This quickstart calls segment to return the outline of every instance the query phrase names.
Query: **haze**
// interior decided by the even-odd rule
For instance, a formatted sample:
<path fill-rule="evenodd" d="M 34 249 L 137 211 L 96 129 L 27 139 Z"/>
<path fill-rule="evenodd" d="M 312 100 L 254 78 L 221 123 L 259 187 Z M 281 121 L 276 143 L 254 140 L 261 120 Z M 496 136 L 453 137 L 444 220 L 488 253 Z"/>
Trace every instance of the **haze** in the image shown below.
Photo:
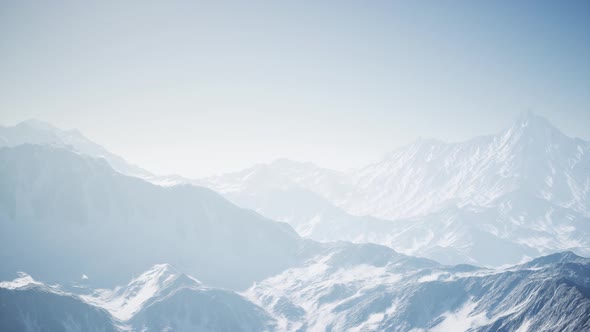
<path fill-rule="evenodd" d="M 222 3 L 103 1 L 97 3 L 4 1 L 0 7 L 0 124 L 11 125 L 32 117 L 66 128 L 77 128 L 94 141 L 155 173 L 197 177 L 234 170 L 281 157 L 311 162 L 337 169 L 351 168 L 378 159 L 382 154 L 423 136 L 456 142 L 483 133 L 493 133 L 510 124 L 519 112 L 530 110 L 545 117 L 569 135 L 590 139 L 590 3 L 586 1 L 553 2 L 549 1 L 441 2 L 264 2 Z"/>

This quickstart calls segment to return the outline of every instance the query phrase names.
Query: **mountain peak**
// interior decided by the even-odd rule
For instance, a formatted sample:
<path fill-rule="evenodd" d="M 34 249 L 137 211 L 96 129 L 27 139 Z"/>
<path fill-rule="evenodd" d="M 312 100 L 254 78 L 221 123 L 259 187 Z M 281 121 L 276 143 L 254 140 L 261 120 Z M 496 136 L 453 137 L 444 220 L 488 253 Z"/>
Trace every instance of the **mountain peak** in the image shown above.
<path fill-rule="evenodd" d="M 23 121 L 16 125 L 17 126 L 24 127 L 28 127 L 34 129 L 48 131 L 54 132 L 56 131 L 60 131 L 60 129 L 47 122 L 38 119 L 32 118 Z"/>
<path fill-rule="evenodd" d="M 520 128 L 522 129 L 527 128 L 531 129 L 532 128 L 547 128 L 551 129 L 556 130 L 556 129 L 546 118 L 535 113 L 531 111 L 525 111 L 520 114 L 516 119 L 515 123 L 513 124 L 513 128 Z"/>
<path fill-rule="evenodd" d="M 563 263 L 580 262 L 587 262 L 588 259 L 577 255 L 571 251 L 563 251 L 565 252 L 560 252 L 552 254 L 534 259 L 528 263 L 524 264 L 525 267 L 539 267 L 543 266 L 559 264 Z"/>
<path fill-rule="evenodd" d="M 156 300 L 165 296 L 179 289 L 186 288 L 190 288 L 194 289 L 201 286 L 200 281 L 188 275 L 179 272 L 169 264 L 156 264 L 135 278 L 125 287 L 119 287 L 112 291 L 98 292 L 94 294 L 81 297 L 88 302 L 107 309 L 114 317 L 123 321 L 127 321 L 144 307 Z"/>
<path fill-rule="evenodd" d="M 530 143 L 536 142 L 540 146 L 544 144 L 556 143 L 567 137 L 558 129 L 545 118 L 530 111 L 521 113 L 511 127 L 504 131 L 503 135 L 507 135 L 504 137 L 510 137 L 519 141 L 522 141 Z"/>
<path fill-rule="evenodd" d="M 144 290 L 149 289 L 151 293 L 155 294 L 155 293 L 172 285 L 176 285 L 176 287 L 183 286 L 192 286 L 200 284 L 200 281 L 179 271 L 169 264 L 156 264 L 133 280 L 129 284 L 127 288 L 133 290 L 129 293 L 136 294 L 136 289 L 142 289 Z"/>
<path fill-rule="evenodd" d="M 170 265 L 171 264 L 157 264 L 153 265 L 150 269 L 141 274 L 137 279 L 143 279 L 143 280 L 147 279 L 160 278 L 164 276 L 177 275 L 178 273 L 175 268 Z"/>
<path fill-rule="evenodd" d="M 78 129 L 72 129 L 64 130 L 44 121 L 36 119 L 29 119 L 16 124 L 18 125 L 8 127 L 0 126 L 0 146 L 15 146 L 24 144 L 47 145 L 63 146 L 80 153 L 96 158 L 106 159 L 112 168 L 124 174 L 138 177 L 146 179 L 154 178 L 154 175 L 147 171 L 129 163 L 119 156 L 112 154 L 103 147 L 85 137 Z"/>
<path fill-rule="evenodd" d="M 33 285 L 42 285 L 41 283 L 35 280 L 29 275 L 23 272 L 18 272 L 18 278 L 17 278 L 12 281 L 6 281 L 0 282 L 0 288 L 13 289 L 18 289 Z"/>

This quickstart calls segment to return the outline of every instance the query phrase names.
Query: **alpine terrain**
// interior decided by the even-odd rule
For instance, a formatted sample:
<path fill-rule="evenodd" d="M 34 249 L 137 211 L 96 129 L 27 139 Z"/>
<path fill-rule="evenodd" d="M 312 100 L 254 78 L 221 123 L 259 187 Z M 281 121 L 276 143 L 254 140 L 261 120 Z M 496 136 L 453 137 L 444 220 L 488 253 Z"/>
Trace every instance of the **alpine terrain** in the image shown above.
<path fill-rule="evenodd" d="M 423 140 L 392 153 L 379 163 L 346 173 L 321 169 L 310 164 L 281 160 L 233 174 L 202 180 L 153 181 L 159 177 L 127 163 L 74 131 L 64 131 L 36 120 L 0 129 L 0 331 L 582 331 L 590 329 L 590 259 L 583 257 L 588 250 L 589 214 L 588 142 L 567 137 L 538 116 L 526 114 L 502 134 L 451 144 Z"/>

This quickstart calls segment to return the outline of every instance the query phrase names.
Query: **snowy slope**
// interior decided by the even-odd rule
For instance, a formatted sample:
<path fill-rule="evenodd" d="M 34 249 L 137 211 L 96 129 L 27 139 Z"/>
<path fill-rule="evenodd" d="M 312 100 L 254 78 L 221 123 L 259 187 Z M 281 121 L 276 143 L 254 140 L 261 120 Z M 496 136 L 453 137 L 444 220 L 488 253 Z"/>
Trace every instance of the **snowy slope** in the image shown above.
<path fill-rule="evenodd" d="M 291 269 L 255 285 L 244 294 L 253 301 L 264 307 L 278 319 L 280 330 L 287 331 L 305 330 L 316 331 L 493 331 L 582 331 L 590 328 L 590 300 L 588 290 L 590 283 L 590 260 L 566 253 L 545 257 L 527 264 L 504 269 L 490 270 L 467 265 L 450 267 L 397 254 L 378 246 L 356 246 L 345 244 L 333 248 L 326 253 L 310 260 L 304 267 Z"/>
<path fill-rule="evenodd" d="M 107 310 L 116 318 L 123 321 L 127 321 L 148 304 L 156 297 L 162 297 L 179 288 L 185 288 L 197 289 L 201 288 L 201 283 L 197 280 L 187 275 L 179 273 L 172 267 L 168 264 L 157 264 L 147 271 L 136 277 L 125 287 L 118 287 L 114 289 L 99 289 L 87 294 L 80 296 L 87 302 L 103 308 Z"/>

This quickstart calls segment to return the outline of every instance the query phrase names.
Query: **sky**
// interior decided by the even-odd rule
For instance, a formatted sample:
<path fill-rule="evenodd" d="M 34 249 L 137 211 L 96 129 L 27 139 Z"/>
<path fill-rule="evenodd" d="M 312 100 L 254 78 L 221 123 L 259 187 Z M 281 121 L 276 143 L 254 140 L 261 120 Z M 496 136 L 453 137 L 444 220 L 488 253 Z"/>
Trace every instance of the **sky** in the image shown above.
<path fill-rule="evenodd" d="M 11 125 L 30 118 L 42 119 L 64 129 L 77 128 L 90 139 L 154 173 L 198 177 L 232 171 L 282 157 L 314 163 L 336 169 L 348 169 L 376 161 L 387 152 L 423 137 L 457 142 L 478 135 L 495 133 L 510 125 L 521 112 L 532 111 L 547 118 L 568 135 L 590 138 L 590 1 L 230 1 L 144 1 L 0 1 L 0 124 Z"/>

